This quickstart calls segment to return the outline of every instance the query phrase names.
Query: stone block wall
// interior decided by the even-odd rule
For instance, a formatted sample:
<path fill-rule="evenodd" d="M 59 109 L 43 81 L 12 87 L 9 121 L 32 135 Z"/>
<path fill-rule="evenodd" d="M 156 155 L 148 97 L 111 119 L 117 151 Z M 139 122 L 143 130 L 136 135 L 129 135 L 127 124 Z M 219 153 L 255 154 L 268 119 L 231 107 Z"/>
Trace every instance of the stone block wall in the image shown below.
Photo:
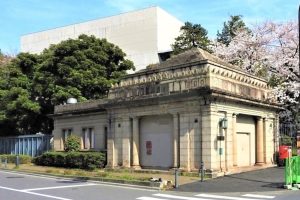
<path fill-rule="evenodd" d="M 88 115 L 83 115 L 68 117 L 69 116 L 55 118 L 54 123 L 54 127 L 55 127 L 53 131 L 54 139 L 54 149 L 57 150 L 64 150 L 62 130 L 65 129 L 72 129 L 72 134 L 74 134 L 80 137 L 81 139 L 82 148 L 83 146 L 83 136 L 82 129 L 85 128 L 92 128 L 94 129 L 95 139 L 95 150 L 104 150 L 105 148 L 106 141 L 105 134 L 105 127 L 107 127 L 107 116 L 105 112 L 103 113 L 95 113 Z"/>

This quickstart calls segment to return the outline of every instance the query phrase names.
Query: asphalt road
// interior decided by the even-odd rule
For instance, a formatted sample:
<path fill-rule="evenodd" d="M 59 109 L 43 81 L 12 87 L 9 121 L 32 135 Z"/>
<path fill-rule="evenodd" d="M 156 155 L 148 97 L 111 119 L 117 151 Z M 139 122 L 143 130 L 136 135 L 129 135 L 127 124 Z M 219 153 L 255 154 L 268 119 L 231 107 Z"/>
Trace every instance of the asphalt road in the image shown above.
<path fill-rule="evenodd" d="M 170 191 L 166 192 L 162 191 L 152 190 L 131 186 L 113 185 L 105 183 L 93 182 L 60 178 L 44 177 L 26 174 L 4 171 L 0 171 L 0 200 L 38 200 L 42 199 L 49 200 L 118 200 L 169 200 L 173 199 L 184 200 L 218 200 L 222 199 L 231 200 L 261 200 L 272 199 L 281 200 L 285 199 L 294 200 L 299 200 L 300 195 L 300 191 L 294 191 L 280 190 L 272 191 L 268 190 L 264 191 L 230 192 L 211 193 L 203 191 L 195 192 Z M 247 186 L 239 185 L 238 187 L 242 188 Z"/>
<path fill-rule="evenodd" d="M 273 167 L 275 168 L 270 168 L 253 171 L 236 174 L 230 175 L 225 175 L 227 176 L 208 180 L 203 182 L 196 182 L 184 185 L 181 185 L 177 191 L 194 192 L 225 193 L 232 192 L 230 193 L 239 192 L 276 192 L 283 191 L 284 179 L 284 167 Z"/>

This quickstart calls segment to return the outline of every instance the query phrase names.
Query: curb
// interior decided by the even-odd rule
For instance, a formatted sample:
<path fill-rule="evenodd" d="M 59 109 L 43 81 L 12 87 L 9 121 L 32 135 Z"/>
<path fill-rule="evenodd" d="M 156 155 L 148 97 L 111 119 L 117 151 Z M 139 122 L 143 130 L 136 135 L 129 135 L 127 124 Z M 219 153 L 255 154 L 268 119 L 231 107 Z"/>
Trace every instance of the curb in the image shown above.
<path fill-rule="evenodd" d="M 20 174 L 24 174 L 36 176 L 54 178 L 61 178 L 77 180 L 83 180 L 93 182 L 100 182 L 105 183 L 109 185 L 125 186 L 138 188 L 143 189 L 161 190 L 162 188 L 162 183 L 160 182 L 137 181 L 130 180 L 112 179 L 97 177 L 76 176 L 71 175 L 51 174 L 37 172 L 8 169 L 3 169 L 3 167 L 0 171 L 16 172 Z"/>

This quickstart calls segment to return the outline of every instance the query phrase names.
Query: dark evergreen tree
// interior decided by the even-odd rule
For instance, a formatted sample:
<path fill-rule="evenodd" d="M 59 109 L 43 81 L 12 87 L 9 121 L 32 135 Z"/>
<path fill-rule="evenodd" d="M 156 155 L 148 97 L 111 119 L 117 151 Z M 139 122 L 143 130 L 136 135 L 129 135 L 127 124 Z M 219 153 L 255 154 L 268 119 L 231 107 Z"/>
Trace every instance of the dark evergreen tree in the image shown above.
<path fill-rule="evenodd" d="M 233 15 L 235 16 L 230 16 L 230 19 L 226 22 L 224 22 L 222 31 L 221 34 L 218 30 L 217 37 L 217 41 L 222 43 L 228 46 L 228 45 L 231 41 L 236 35 L 237 32 L 241 29 L 245 29 L 249 31 L 250 33 L 250 29 L 247 28 L 243 20 L 241 15 Z"/>
<path fill-rule="evenodd" d="M 207 51 L 211 51 L 212 50 L 208 47 L 210 46 L 211 42 L 208 38 L 207 34 L 208 34 L 207 30 L 200 25 L 201 24 L 193 24 L 190 22 L 185 22 L 185 25 L 181 27 L 181 35 L 176 38 L 174 44 L 172 44 L 173 54 L 178 54 L 186 50 L 196 47 L 201 48 Z"/>

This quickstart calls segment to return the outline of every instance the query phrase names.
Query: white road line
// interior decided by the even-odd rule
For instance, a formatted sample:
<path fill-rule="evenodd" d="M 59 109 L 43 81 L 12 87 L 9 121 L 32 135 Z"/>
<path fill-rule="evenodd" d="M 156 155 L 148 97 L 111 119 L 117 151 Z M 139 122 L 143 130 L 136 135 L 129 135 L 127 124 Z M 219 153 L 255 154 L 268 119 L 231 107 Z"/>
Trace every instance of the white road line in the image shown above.
<path fill-rule="evenodd" d="M 210 199 L 200 198 L 191 197 L 179 196 L 175 195 L 163 194 L 160 193 L 156 194 L 152 194 L 155 196 L 163 197 L 167 198 L 176 199 L 191 200 L 208 200 Z"/>
<path fill-rule="evenodd" d="M 140 197 L 136 199 L 141 200 L 168 200 L 166 199 L 156 198 L 150 197 Z"/>
<path fill-rule="evenodd" d="M 73 199 L 69 199 L 55 196 L 42 194 L 33 192 L 29 192 L 25 191 L 23 192 L 29 194 L 40 196 L 41 196 L 45 197 L 50 198 L 61 200 L 71 200 Z"/>
<path fill-rule="evenodd" d="M 261 198 L 272 199 L 276 197 L 274 196 L 262 195 L 250 194 L 244 194 L 246 195 L 241 195 L 247 197 Z"/>
<path fill-rule="evenodd" d="M 127 184 L 122 184 L 110 182 L 97 181 L 89 180 L 88 182 L 96 183 L 98 185 L 109 187 L 115 187 L 127 189 L 133 190 L 150 191 L 156 191 L 159 189 L 154 188 L 150 188 L 142 186 L 133 185 Z M 38 175 L 22 173 L 13 172 L 9 172 L 0 170 L 0 175 L 1 173 L 14 174 L 21 175 L 30 177 L 37 178 L 53 180 L 69 180 L 74 181 L 74 179 L 70 178 L 52 177 L 45 175 Z M 81 180 L 77 181 L 80 182 L 80 181 Z"/>
<path fill-rule="evenodd" d="M 54 199 L 63 200 L 71 200 L 73 199 L 69 199 L 55 196 L 42 194 L 32 192 L 19 190 L 17 189 L 11 188 L 0 186 L 0 189 L 3 189 L 17 192 L 29 194 L 40 196 L 41 196 Z"/>
<path fill-rule="evenodd" d="M 38 178 L 53 180 L 59 180 L 57 179 L 64 180 L 71 180 L 71 179 L 56 177 L 49 177 L 51 176 L 37 174 L 37 175 L 30 174 L 15 172 L 1 171 L 0 169 L 0 173 L 12 174 L 17 175 L 15 174 L 19 175 L 31 177 Z"/>
<path fill-rule="evenodd" d="M 59 189 L 65 188 L 80 187 L 91 186 L 98 185 L 93 183 L 89 183 L 87 184 L 74 185 L 60 186 L 48 187 L 40 188 L 24 189 L 21 190 L 24 191 L 29 191 L 44 190 Z"/>
<path fill-rule="evenodd" d="M 199 194 L 194 196 L 201 197 L 214 198 L 218 199 L 227 200 L 257 200 L 259 199 L 247 198 L 238 197 L 226 196 L 217 195 L 207 194 Z"/>

